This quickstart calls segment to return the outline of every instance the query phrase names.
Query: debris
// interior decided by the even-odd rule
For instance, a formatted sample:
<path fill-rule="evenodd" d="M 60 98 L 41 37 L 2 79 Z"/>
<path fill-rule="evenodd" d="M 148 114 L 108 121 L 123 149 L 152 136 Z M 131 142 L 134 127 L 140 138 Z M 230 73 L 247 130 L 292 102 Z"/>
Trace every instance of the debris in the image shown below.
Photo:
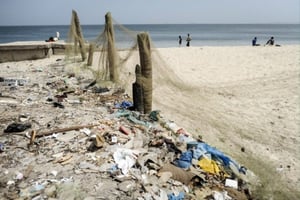
<path fill-rule="evenodd" d="M 213 196 L 214 200 L 232 200 L 232 199 L 229 195 L 228 197 L 227 191 L 220 192 L 218 191 L 213 191 Z"/>
<path fill-rule="evenodd" d="M 181 192 L 177 195 L 176 196 L 173 192 L 172 194 L 168 194 L 168 200 L 184 200 L 184 196 L 185 196 L 183 192 Z"/>
<path fill-rule="evenodd" d="M 93 80 L 95 81 L 92 81 L 89 85 L 85 86 L 85 89 L 87 89 L 93 86 L 97 83 L 97 80 Z"/>
<path fill-rule="evenodd" d="M 62 103 L 57 102 L 53 102 L 53 106 L 55 107 L 62 108 L 62 109 L 65 108 L 64 105 L 60 104 Z"/>
<path fill-rule="evenodd" d="M 0 153 L 4 152 L 5 148 L 4 144 L 0 142 Z"/>
<path fill-rule="evenodd" d="M 31 128 L 31 124 L 29 123 L 21 124 L 23 123 L 13 123 L 9 125 L 8 125 L 6 129 L 5 128 L 4 133 L 22 132 L 29 128 Z"/>
<path fill-rule="evenodd" d="M 194 137 L 173 121 L 162 118 L 161 111 L 153 111 L 148 115 L 132 110 L 131 99 L 122 88 L 108 88 L 96 86 L 97 82 L 92 79 L 70 72 L 56 71 L 53 66 L 40 69 L 39 78 L 44 80 L 40 83 L 26 84 L 22 87 L 13 86 L 4 88 L 0 95 L 1 99 L 9 98 L 24 104 L 6 102 L 3 106 L 4 116 L 1 120 L 2 125 L 13 121 L 22 122 L 9 125 L 3 132 L 27 132 L 19 134 L 3 134 L 0 139 L 1 166 L 4 170 L 0 173 L 0 199 L 128 199 L 150 200 L 159 199 L 205 199 L 206 197 L 242 199 L 251 197 L 247 180 L 241 178 L 251 172 L 215 148 Z M 33 65 L 30 70 L 38 68 Z M 53 109 L 53 106 L 64 109 Z M 18 90 L 11 90 L 12 87 Z M 60 65 L 56 67 L 64 68 Z"/>
<path fill-rule="evenodd" d="M 187 169 L 191 166 L 193 157 L 193 155 L 192 151 L 185 151 L 187 152 L 183 152 L 180 157 L 180 158 L 173 161 L 174 165 L 181 168 L 186 169 Z"/>
<path fill-rule="evenodd" d="M 132 103 L 128 101 L 124 101 L 120 104 L 116 104 L 115 107 L 118 108 L 122 108 L 127 109 L 133 107 L 133 103 Z"/>
<path fill-rule="evenodd" d="M 126 135 L 128 135 L 132 132 L 130 130 L 123 126 L 121 126 L 119 127 L 119 131 L 120 131 Z"/>
<path fill-rule="evenodd" d="M 67 164 L 71 161 L 70 160 L 73 156 L 73 155 L 69 153 L 69 154 L 61 156 L 61 157 L 54 161 L 54 163 L 59 163 L 63 165 Z"/>
<path fill-rule="evenodd" d="M 1 77 L 0 80 L 1 85 L 0 83 L 0 85 L 9 86 L 23 86 L 29 82 L 27 79 L 21 79 L 9 78 L 5 78 Z"/>
<path fill-rule="evenodd" d="M 230 187 L 237 189 L 238 189 L 238 182 L 236 180 L 228 179 L 228 177 L 225 181 L 225 186 Z"/>
<path fill-rule="evenodd" d="M 21 189 L 20 193 L 20 197 L 26 198 L 30 198 L 38 195 L 42 193 L 45 188 L 44 185 L 39 184 L 35 184 L 37 185 L 34 185 L 28 188 L 22 189 Z"/>
<path fill-rule="evenodd" d="M 209 173 L 213 174 L 220 175 L 220 171 L 221 171 L 219 167 L 215 161 L 205 157 L 203 157 L 199 160 L 198 164 L 201 169 Z"/>
<path fill-rule="evenodd" d="M 100 93 L 109 92 L 110 90 L 108 88 L 94 87 L 92 89 L 93 94 L 94 93 Z"/>
<path fill-rule="evenodd" d="M 121 169 L 122 172 L 125 176 L 129 171 L 130 169 L 136 162 L 138 152 L 128 149 L 119 148 L 114 152 L 113 157 L 116 163 L 118 168 Z"/>
<path fill-rule="evenodd" d="M 172 179 L 179 181 L 184 184 L 187 185 L 189 185 L 190 184 L 192 179 L 196 176 L 194 173 L 187 171 L 186 171 L 171 164 L 166 164 L 159 170 L 158 175 L 163 172 L 171 172 L 172 174 Z"/>
<path fill-rule="evenodd" d="M 66 132 L 74 130 L 77 130 L 85 128 L 89 128 L 97 126 L 96 124 L 94 125 L 81 125 L 68 127 L 64 128 L 60 128 L 48 131 L 43 132 L 39 132 L 36 134 L 36 138 L 37 137 L 47 136 L 50 135 L 54 133 Z"/>

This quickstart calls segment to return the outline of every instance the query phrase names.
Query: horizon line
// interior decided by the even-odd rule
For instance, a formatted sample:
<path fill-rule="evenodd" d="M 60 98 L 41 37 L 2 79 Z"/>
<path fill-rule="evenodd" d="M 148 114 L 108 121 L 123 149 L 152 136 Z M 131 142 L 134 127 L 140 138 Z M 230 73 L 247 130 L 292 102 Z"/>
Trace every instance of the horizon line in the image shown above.
<path fill-rule="evenodd" d="M 123 25 L 300 25 L 300 23 L 285 23 L 279 22 L 281 23 L 146 23 L 144 24 L 140 23 L 136 23 L 120 24 Z M 14 24 L 12 25 L 0 25 L 0 27 L 17 26 L 68 26 L 71 24 L 46 24 L 48 25 L 42 24 L 31 24 L 22 25 Z M 106 25 L 104 24 L 97 24 L 89 23 L 85 23 L 80 25 Z M 120 23 L 115 23 L 116 25 Z"/>

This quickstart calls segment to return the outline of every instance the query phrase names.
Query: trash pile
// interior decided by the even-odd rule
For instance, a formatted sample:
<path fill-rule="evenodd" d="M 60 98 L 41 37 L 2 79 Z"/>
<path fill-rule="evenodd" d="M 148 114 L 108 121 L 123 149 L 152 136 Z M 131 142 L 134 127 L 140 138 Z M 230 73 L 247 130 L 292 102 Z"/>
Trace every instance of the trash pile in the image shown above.
<path fill-rule="evenodd" d="M 62 67 L 61 61 L 57 61 L 57 66 L 47 66 L 43 69 L 31 71 L 37 79 L 30 79 L 19 84 L 19 80 L 8 77 L 1 77 L 0 82 L 1 87 L 0 100 L 2 115 L 0 119 L 1 130 L 0 139 L 0 199 L 119 199 L 162 200 L 205 199 L 219 200 L 252 199 L 247 177 L 254 175 L 243 166 L 199 138 L 195 138 L 183 128 L 179 127 L 175 122 L 165 119 L 160 111 L 152 111 L 148 116 L 134 111 L 130 98 L 121 88 L 113 88 L 99 87 L 93 80 L 71 74 L 57 72 L 57 68 Z"/>

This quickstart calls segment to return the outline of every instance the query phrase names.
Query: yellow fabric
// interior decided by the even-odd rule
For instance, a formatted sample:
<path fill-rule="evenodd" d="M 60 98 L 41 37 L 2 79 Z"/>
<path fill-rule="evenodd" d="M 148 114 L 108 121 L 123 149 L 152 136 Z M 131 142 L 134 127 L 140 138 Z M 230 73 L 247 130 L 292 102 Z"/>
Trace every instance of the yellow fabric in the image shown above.
<path fill-rule="evenodd" d="M 200 160 L 199 160 L 198 164 L 200 167 L 202 169 L 207 172 L 214 174 L 219 175 L 221 170 L 220 169 L 215 161 L 204 157 Z"/>

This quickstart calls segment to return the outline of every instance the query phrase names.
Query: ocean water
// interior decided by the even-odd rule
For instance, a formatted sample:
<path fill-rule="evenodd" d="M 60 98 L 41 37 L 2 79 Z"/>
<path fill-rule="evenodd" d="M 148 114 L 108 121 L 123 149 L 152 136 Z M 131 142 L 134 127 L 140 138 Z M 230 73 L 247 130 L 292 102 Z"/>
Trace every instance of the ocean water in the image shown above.
<path fill-rule="evenodd" d="M 146 24 L 144 25 L 115 25 L 115 35 L 117 47 L 124 48 L 130 47 L 135 43 L 136 35 L 140 32 L 148 32 L 154 47 L 178 47 L 178 37 L 180 34 L 183 38 L 183 47 L 185 44 L 185 40 L 188 33 L 192 36 L 191 46 L 238 46 L 251 45 L 252 38 L 257 37 L 259 44 L 265 44 L 268 39 L 272 36 L 275 37 L 275 43 L 280 45 L 293 44 L 300 44 L 300 24 Z M 61 40 L 67 40 L 69 29 L 69 25 L 61 25 L 57 26 L 0 26 L 0 43 L 5 43 L 19 41 L 43 41 L 52 36 L 55 36 L 57 31 L 60 32 Z M 90 42 L 95 41 L 98 36 L 104 31 L 104 25 L 82 25 L 82 30 L 85 40 Z"/>

